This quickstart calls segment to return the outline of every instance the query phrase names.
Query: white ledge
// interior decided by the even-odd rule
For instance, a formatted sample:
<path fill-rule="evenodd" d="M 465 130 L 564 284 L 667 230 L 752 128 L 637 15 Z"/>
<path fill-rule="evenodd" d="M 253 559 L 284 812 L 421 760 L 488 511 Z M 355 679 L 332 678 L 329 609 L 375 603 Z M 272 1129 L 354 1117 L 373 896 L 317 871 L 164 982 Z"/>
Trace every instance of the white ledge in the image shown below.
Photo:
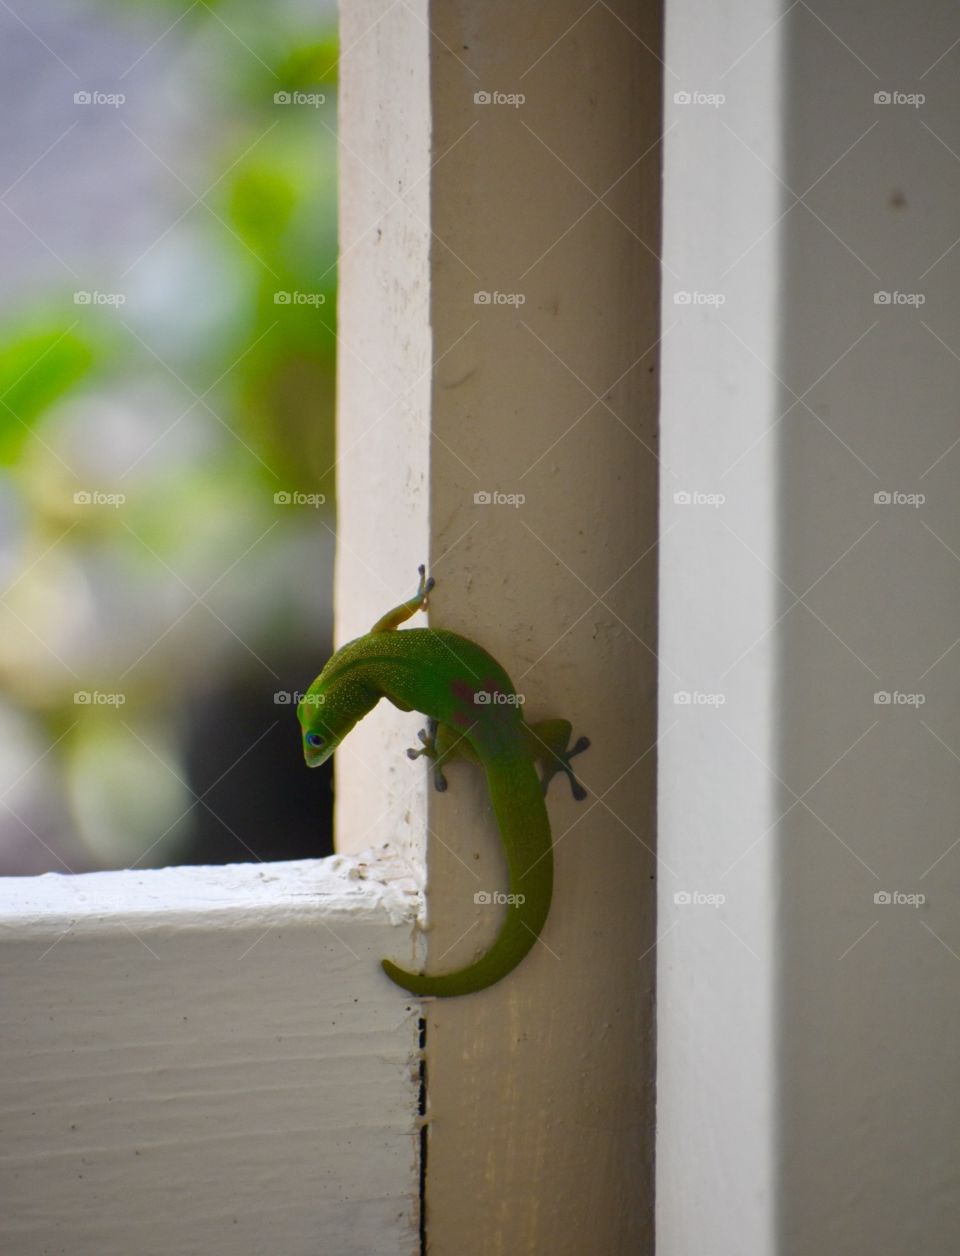
<path fill-rule="evenodd" d="M 0 1040 L 0 1106 L 4 1120 L 5 1153 L 0 1159 L 0 1193 L 13 1204 L 0 1217 L 0 1249 L 27 1254 L 69 1250 L 72 1256 L 190 1256 L 252 1256 L 267 1251 L 306 1256 L 323 1249 L 344 1256 L 411 1256 L 417 1249 L 418 1007 L 379 969 L 381 956 L 411 951 L 420 899 L 413 879 L 386 850 L 296 862 L 44 876 L 0 881 L 0 981 L 4 989 L 5 1032 Z"/>
<path fill-rule="evenodd" d="M 423 904 L 413 873 L 387 846 L 355 855 L 334 855 L 323 859 L 265 863 L 112 871 L 73 875 L 50 873 L 38 877 L 0 878 L 0 929 L 59 931 L 66 925 L 82 927 L 107 923 L 113 918 L 136 917 L 138 929 L 186 924 L 216 916 L 216 927 L 248 927 L 259 918 L 277 923 L 285 918 L 302 920 L 317 916 L 386 921 L 391 925 L 414 924 Z"/>

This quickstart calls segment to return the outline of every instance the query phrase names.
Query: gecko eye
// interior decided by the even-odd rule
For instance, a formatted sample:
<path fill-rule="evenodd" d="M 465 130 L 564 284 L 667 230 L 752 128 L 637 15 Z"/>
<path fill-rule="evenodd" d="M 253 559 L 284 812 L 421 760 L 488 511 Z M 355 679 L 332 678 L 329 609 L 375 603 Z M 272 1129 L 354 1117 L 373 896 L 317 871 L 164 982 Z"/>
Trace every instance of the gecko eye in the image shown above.
<path fill-rule="evenodd" d="M 323 746 L 325 740 L 323 736 L 315 732 L 309 732 L 306 736 L 306 743 L 312 748 L 319 748 Z"/>

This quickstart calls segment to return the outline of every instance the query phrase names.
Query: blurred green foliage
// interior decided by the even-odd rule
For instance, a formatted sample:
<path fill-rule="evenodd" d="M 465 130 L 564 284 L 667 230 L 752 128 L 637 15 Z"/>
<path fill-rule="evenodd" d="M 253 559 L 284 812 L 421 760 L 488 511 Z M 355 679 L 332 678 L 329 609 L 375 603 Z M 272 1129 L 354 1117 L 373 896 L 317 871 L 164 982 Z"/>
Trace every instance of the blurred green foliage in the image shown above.
<path fill-rule="evenodd" d="M 173 165 L 180 145 L 207 194 L 194 206 L 187 189 L 143 259 L 120 253 L 97 287 L 123 294 L 121 303 L 96 303 L 62 287 L 38 294 L 0 327 L 0 512 L 6 524 L 0 587 L 0 788 L 23 777 L 0 820 L 0 872 L 149 864 L 187 858 L 193 821 L 186 708 L 246 684 L 267 696 L 249 742 L 274 720 L 298 759 L 291 707 L 274 707 L 272 693 L 292 686 L 286 663 L 317 649 L 329 611 L 329 545 L 334 507 L 334 397 L 337 231 L 335 122 L 337 47 L 333 13 L 244 1 L 184 7 L 160 1 L 135 7 L 157 18 L 171 94 L 186 93 L 201 124 L 195 137 L 172 134 Z M 294 490 L 326 499 L 317 509 L 278 505 L 273 495 Z M 280 92 L 323 95 L 323 104 L 282 103 Z M 104 0 L 99 13 L 120 15 L 131 6 Z M 158 187 L 169 188 L 169 174 L 157 164 Z M 242 772 L 257 771 L 251 754 Z"/>
<path fill-rule="evenodd" d="M 65 394 L 87 374 L 95 357 L 95 349 L 70 330 L 55 326 L 8 332 L 8 338 L 0 344 L 0 465 L 15 465 L 32 430 L 53 403 Z"/>

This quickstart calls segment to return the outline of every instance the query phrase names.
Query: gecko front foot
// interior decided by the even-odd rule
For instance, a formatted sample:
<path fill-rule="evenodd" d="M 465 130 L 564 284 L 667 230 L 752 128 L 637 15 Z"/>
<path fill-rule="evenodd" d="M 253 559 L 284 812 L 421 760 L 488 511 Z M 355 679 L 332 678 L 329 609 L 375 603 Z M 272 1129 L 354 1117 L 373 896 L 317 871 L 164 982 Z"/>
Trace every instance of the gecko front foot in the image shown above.
<path fill-rule="evenodd" d="M 430 719 L 426 730 L 422 729 L 418 731 L 418 738 L 422 744 L 420 749 L 408 748 L 406 754 L 412 761 L 422 757 L 427 757 L 433 761 L 433 776 L 434 786 L 437 792 L 445 792 L 449 786 L 442 769 L 442 757 L 437 747 L 437 741 L 438 721 Z"/>
<path fill-rule="evenodd" d="M 435 586 L 435 580 L 432 576 L 427 579 L 425 565 L 421 564 L 418 568 L 419 579 L 417 597 L 420 599 L 422 608 L 426 610 L 426 600 L 429 594 Z"/>

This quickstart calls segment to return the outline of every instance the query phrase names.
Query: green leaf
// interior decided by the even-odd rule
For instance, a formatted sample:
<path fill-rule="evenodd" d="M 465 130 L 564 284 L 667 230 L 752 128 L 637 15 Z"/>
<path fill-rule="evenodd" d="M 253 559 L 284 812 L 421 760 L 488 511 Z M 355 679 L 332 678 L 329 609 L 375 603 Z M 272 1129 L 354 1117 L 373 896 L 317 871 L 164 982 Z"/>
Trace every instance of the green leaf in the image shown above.
<path fill-rule="evenodd" d="M 53 327 L 21 334 L 5 342 L 0 341 L 0 464 L 14 464 L 29 433 L 48 408 L 75 385 L 88 371 L 93 360 L 93 353 L 89 346 L 70 331 Z"/>
<path fill-rule="evenodd" d="M 316 85 L 334 86 L 337 82 L 339 45 L 336 35 L 332 35 L 318 42 L 293 49 L 278 68 L 278 77 L 286 88 L 300 90 Z"/>
<path fill-rule="evenodd" d="M 230 189 L 229 212 L 232 220 L 242 237 L 255 248 L 273 253 L 288 224 L 296 204 L 297 196 L 296 189 L 278 169 L 250 166 L 233 181 Z"/>

